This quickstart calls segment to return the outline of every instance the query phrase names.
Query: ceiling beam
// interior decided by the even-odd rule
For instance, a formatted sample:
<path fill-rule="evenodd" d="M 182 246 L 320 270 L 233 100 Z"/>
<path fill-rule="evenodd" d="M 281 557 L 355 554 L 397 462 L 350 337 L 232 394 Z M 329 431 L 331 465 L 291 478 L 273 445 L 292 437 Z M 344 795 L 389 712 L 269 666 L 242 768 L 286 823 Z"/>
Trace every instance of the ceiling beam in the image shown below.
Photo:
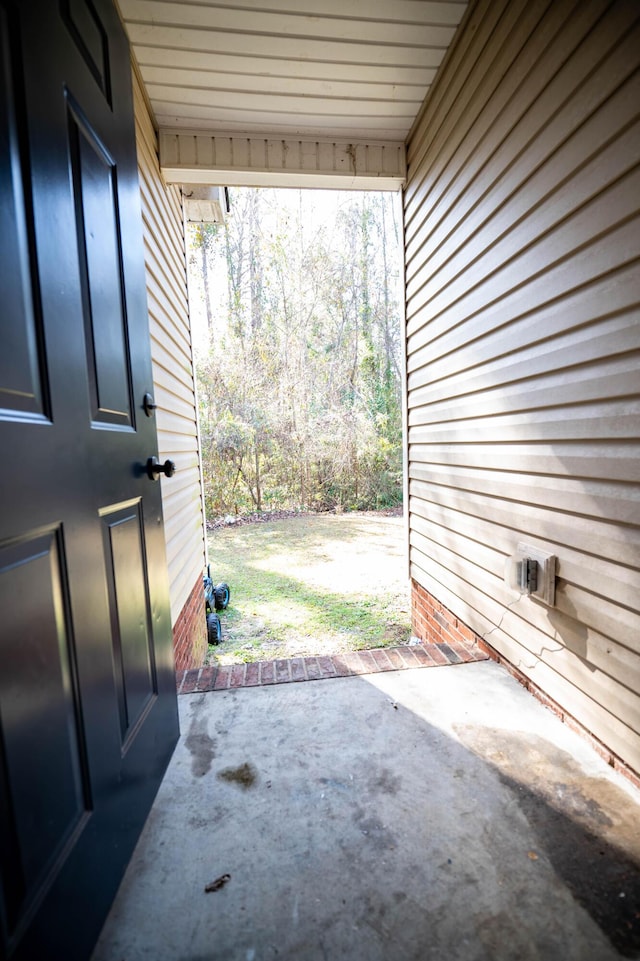
<path fill-rule="evenodd" d="M 251 135 L 214 135 L 209 132 L 189 132 L 161 129 L 159 133 L 160 166 L 166 182 L 184 184 L 214 184 L 228 186 L 254 186 L 386 190 L 398 190 L 404 185 L 406 178 L 406 156 L 404 142 L 363 142 L 306 138 L 275 138 L 271 135 L 262 137 Z"/>

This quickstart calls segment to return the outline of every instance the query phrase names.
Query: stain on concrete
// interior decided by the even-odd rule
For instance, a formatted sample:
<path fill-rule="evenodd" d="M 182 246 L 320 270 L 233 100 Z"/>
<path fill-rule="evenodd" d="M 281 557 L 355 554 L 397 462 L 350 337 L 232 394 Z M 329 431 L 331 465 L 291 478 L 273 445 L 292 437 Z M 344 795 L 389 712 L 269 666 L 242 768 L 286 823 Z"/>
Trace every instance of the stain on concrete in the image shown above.
<path fill-rule="evenodd" d="M 189 817 L 186 823 L 191 830 L 195 831 L 209 831 L 227 816 L 228 812 L 223 809 L 216 808 L 201 815 L 195 814 Z"/>
<path fill-rule="evenodd" d="M 555 799 L 556 803 L 561 804 L 565 812 L 589 824 L 605 827 L 613 827 L 615 822 L 607 815 L 598 801 L 592 797 L 587 797 L 581 787 L 574 783 L 566 783 L 562 781 L 558 781 L 549 785 L 549 794 Z"/>
<path fill-rule="evenodd" d="M 376 842 L 376 846 L 381 849 L 395 850 L 397 843 L 396 837 L 378 817 L 368 814 L 360 805 L 355 805 L 352 820 L 363 837 Z"/>
<path fill-rule="evenodd" d="M 518 917 L 502 911 L 483 914 L 474 914 L 478 942 L 485 950 L 478 956 L 490 958 L 499 957 L 505 961 L 522 961 L 522 959 L 543 958 L 550 959 L 558 957 L 558 946 L 552 932 L 541 934 L 540 940 L 533 950 L 527 931 L 523 929 Z"/>
<path fill-rule="evenodd" d="M 215 757 L 216 741 L 209 736 L 207 730 L 207 718 L 196 714 L 192 719 L 184 743 L 191 755 L 191 769 L 194 777 L 202 777 L 210 770 Z"/>
<path fill-rule="evenodd" d="M 402 783 L 402 778 L 393 774 L 388 768 L 383 768 L 368 778 L 368 789 L 373 793 L 381 792 L 387 795 L 396 795 L 400 790 Z"/>
<path fill-rule="evenodd" d="M 558 876 L 574 897 L 590 915 L 620 954 L 630 958 L 640 958 L 640 826 L 637 822 L 637 805 L 625 791 L 610 781 L 586 774 L 569 753 L 537 735 L 493 729 L 456 726 L 456 730 L 464 744 L 496 769 L 501 780 L 511 791 L 534 833 L 538 852 L 543 852 Z"/>
<path fill-rule="evenodd" d="M 253 787 L 257 780 L 258 774 L 254 766 L 247 761 L 237 767 L 230 767 L 218 772 L 217 777 L 229 783 L 236 784 L 244 790 L 247 790 Z"/>
<path fill-rule="evenodd" d="M 377 892 L 371 892 L 364 895 L 364 911 L 362 916 L 361 923 L 365 924 L 373 930 L 379 937 L 382 943 L 389 943 L 391 932 L 389 924 L 386 919 L 387 907 L 385 903 Z"/>
<path fill-rule="evenodd" d="M 326 788 L 344 793 L 349 792 L 353 789 L 353 785 L 337 779 L 325 777 L 320 777 L 317 782 L 324 788 Z"/>

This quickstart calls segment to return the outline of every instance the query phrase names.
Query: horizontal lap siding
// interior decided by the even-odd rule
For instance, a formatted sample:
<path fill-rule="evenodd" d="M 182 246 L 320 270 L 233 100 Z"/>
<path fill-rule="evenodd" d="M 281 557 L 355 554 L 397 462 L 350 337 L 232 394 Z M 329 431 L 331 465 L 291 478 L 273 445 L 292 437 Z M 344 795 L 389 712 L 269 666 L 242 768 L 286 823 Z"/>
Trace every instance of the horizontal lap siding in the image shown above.
<path fill-rule="evenodd" d="M 631 0 L 609 3 L 602 0 L 478 0 L 471 8 L 408 143 L 408 180 L 405 196 L 411 576 L 638 771 L 640 765 L 640 7 Z M 503 582 L 505 561 L 522 539 L 558 556 L 557 603 L 551 609 L 511 592 Z"/>
<path fill-rule="evenodd" d="M 161 480 L 170 585 L 172 621 L 174 626 L 202 572 L 205 556 L 196 407 L 187 290 L 183 223 L 179 189 L 165 186 L 160 173 L 157 154 L 157 138 L 138 78 L 134 72 L 134 83 L 138 156 L 143 219 L 147 288 L 157 423 L 160 461 L 169 458 L 175 462 L 178 472 L 169 480 Z"/>

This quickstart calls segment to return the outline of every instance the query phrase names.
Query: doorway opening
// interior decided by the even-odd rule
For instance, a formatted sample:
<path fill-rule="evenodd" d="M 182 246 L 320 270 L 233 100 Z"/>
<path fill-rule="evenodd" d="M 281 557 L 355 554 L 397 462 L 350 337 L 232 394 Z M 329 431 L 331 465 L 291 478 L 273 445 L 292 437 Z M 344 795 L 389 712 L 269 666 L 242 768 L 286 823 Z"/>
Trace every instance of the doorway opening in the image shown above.
<path fill-rule="evenodd" d="M 210 663 L 227 663 L 395 646 L 409 641 L 410 619 L 403 512 L 403 351 L 402 224 L 399 194 L 389 192 L 232 188 L 225 223 L 188 223 L 189 286 L 198 394 L 205 506 L 212 577 L 231 585 L 232 602 L 222 616 L 222 642 L 208 649 Z"/>

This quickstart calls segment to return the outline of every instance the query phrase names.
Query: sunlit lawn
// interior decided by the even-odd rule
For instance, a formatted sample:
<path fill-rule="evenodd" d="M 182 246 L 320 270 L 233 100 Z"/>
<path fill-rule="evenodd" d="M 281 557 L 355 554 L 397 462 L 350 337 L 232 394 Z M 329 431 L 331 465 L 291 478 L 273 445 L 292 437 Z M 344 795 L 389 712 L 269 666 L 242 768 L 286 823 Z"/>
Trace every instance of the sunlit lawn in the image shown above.
<path fill-rule="evenodd" d="M 405 644 L 410 635 L 409 598 L 404 547 L 404 523 L 402 517 L 371 514 L 346 514 L 342 515 L 306 515 L 271 522 L 221 528 L 209 535 L 209 554 L 214 582 L 227 581 L 232 592 L 229 608 L 220 614 L 224 640 L 218 647 L 209 647 L 209 661 L 225 664 L 294 656 L 325 654 Z"/>

